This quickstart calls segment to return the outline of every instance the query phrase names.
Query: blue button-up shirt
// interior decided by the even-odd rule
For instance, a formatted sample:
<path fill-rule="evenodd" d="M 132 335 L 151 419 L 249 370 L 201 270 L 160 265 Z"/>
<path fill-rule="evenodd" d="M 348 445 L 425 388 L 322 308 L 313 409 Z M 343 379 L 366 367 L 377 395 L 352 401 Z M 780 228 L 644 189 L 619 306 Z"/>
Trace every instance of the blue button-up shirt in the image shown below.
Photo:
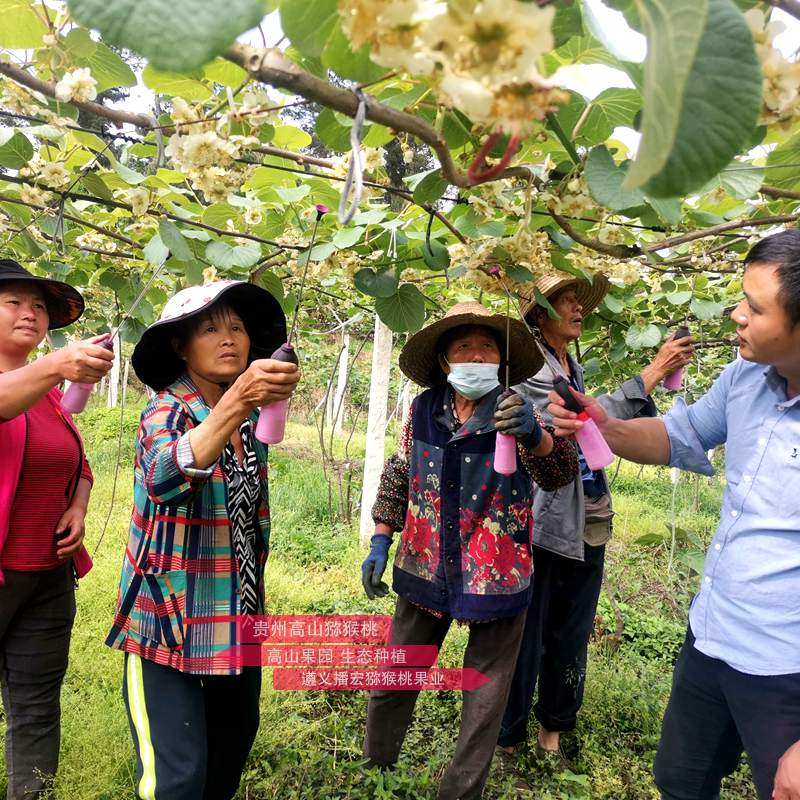
<path fill-rule="evenodd" d="M 672 466 L 709 475 L 714 472 L 705 452 L 725 442 L 726 485 L 718 527 L 708 551 L 700 589 L 691 606 L 689 620 L 698 650 L 742 672 L 757 675 L 800 673 L 800 396 L 788 400 L 785 381 L 772 368 L 738 359 L 726 368 L 705 396 L 689 407 L 680 399 L 663 419 L 670 437 Z"/>

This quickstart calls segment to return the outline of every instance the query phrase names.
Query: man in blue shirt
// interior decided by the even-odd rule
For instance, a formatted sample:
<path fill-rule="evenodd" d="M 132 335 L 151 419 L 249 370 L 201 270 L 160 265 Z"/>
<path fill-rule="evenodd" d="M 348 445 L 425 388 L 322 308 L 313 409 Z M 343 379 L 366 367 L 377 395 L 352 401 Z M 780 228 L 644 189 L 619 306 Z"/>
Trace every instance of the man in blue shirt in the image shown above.
<path fill-rule="evenodd" d="M 686 641 L 678 658 L 654 769 L 662 800 L 716 800 L 722 778 L 735 770 L 743 750 L 747 753 L 760 800 L 800 800 L 800 230 L 791 230 L 762 239 L 747 255 L 743 284 L 745 299 L 731 312 L 739 336 L 740 358 L 728 366 L 706 394 L 690 407 L 679 398 L 669 414 L 657 419 L 611 419 L 594 399 L 577 394 L 616 454 L 635 462 L 669 465 L 709 475 L 714 472 L 705 452 L 725 443 L 726 484 L 719 525 L 709 548 L 699 591 L 692 602 Z M 571 435 L 583 425 L 553 392 L 549 409 L 556 422 L 556 434 Z"/>

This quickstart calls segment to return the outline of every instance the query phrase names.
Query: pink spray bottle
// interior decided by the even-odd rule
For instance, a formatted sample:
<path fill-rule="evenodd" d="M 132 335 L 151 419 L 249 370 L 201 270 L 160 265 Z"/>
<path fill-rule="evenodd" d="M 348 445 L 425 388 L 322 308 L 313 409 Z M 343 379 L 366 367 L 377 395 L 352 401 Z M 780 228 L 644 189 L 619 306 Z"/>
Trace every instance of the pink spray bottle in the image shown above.
<path fill-rule="evenodd" d="M 496 434 L 496 441 L 493 467 L 496 472 L 503 475 L 510 475 L 515 473 L 517 469 L 517 444 L 516 439 L 513 435 L 504 433 L 498 431 Z M 504 393 L 505 396 L 510 393 Z"/>
<path fill-rule="evenodd" d="M 503 475 L 510 475 L 515 473 L 517 469 L 517 439 L 512 435 L 497 431 L 493 467 L 496 472 Z M 506 378 L 505 383 L 506 389 L 501 397 L 506 397 L 512 394 L 509 384 L 510 376 L 510 294 L 506 288 L 507 303 L 506 314 L 506 351 L 505 356 Z"/>
<path fill-rule="evenodd" d="M 255 432 L 256 438 L 263 443 L 270 444 L 277 444 L 283 440 L 288 413 L 289 399 L 287 399 L 271 403 L 261 408 Z M 270 357 L 275 360 L 296 364 L 300 363 L 293 345 L 288 341 L 278 348 Z"/>
<path fill-rule="evenodd" d="M 89 397 L 94 389 L 95 384 L 91 383 L 71 383 L 62 397 L 60 405 L 62 410 L 72 414 L 80 413 L 84 411 L 88 402 Z M 113 334 L 96 343 L 112 352 L 114 351 Z"/>
<path fill-rule="evenodd" d="M 255 432 L 256 438 L 263 443 L 270 444 L 280 443 L 284 437 L 290 399 L 270 403 L 270 404 L 261 408 Z M 317 203 L 315 207 L 317 213 L 309 247 L 297 302 L 295 306 L 292 324 L 286 343 L 282 344 L 271 356 L 272 359 L 284 362 L 298 364 L 298 358 L 292 342 L 295 333 L 299 309 L 319 221 L 328 210 L 326 206 Z"/>
<path fill-rule="evenodd" d="M 684 367 L 679 367 L 678 369 L 666 376 L 663 382 L 665 389 L 672 390 L 680 390 L 683 385 Z M 690 335 L 690 331 L 684 324 L 678 327 L 673 336 L 673 340 L 684 338 Z"/>
<path fill-rule="evenodd" d="M 576 413 L 583 426 L 575 434 L 575 439 L 580 447 L 589 468 L 594 471 L 604 468 L 613 462 L 614 456 L 601 433 L 595 422 L 588 414 L 570 390 L 568 381 L 562 376 L 556 376 L 553 385 L 554 389 L 564 401 L 566 409 Z"/>
<path fill-rule="evenodd" d="M 95 384 L 87 383 L 72 383 L 68 388 L 61 400 L 61 409 L 71 414 L 80 413 L 84 410 Z M 123 327 L 156 279 L 165 265 L 165 260 L 153 273 L 120 321 L 116 328 L 103 339 L 96 343 L 112 352 L 114 351 L 113 339 L 120 334 Z"/>

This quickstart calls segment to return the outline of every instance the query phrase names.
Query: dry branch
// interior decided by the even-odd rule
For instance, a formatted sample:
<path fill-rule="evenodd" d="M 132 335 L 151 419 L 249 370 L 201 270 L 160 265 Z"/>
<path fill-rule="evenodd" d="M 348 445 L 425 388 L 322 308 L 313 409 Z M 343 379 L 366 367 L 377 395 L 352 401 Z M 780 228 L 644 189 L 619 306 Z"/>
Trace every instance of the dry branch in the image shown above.
<path fill-rule="evenodd" d="M 757 218 L 750 218 L 734 220 L 707 228 L 694 231 L 648 244 L 642 249 L 646 252 L 652 252 L 673 247 L 699 239 L 715 236 L 728 231 L 751 227 L 775 225 L 782 224 L 800 219 L 800 213 L 772 216 Z"/>
<path fill-rule="evenodd" d="M 551 211 L 550 214 L 554 220 L 565 233 L 577 243 L 606 255 L 621 259 L 627 259 L 641 255 L 641 250 L 637 247 L 607 244 L 586 236 L 575 229 L 563 216 Z"/>
<path fill-rule="evenodd" d="M 760 194 L 777 199 L 793 199 L 800 200 L 800 192 L 764 185 L 759 190 Z"/>
<path fill-rule="evenodd" d="M 348 89 L 335 86 L 325 80 L 313 76 L 292 62 L 280 50 L 273 48 L 265 49 L 237 43 L 226 51 L 224 57 L 245 69 L 253 78 L 275 87 L 287 90 L 351 117 L 355 116 L 359 101 L 354 92 Z M 443 176 L 450 184 L 460 187 L 467 187 L 473 185 L 466 173 L 458 169 L 450 153 L 446 139 L 435 128 L 419 117 L 390 107 L 368 96 L 366 110 L 366 118 L 396 131 L 407 132 L 431 147 L 440 162 Z M 515 177 L 529 177 L 530 171 L 524 167 L 514 167 L 504 171 L 498 178 Z"/>
<path fill-rule="evenodd" d="M 69 103 L 80 109 L 105 118 L 119 126 L 130 124 L 140 128 L 150 129 L 156 125 L 155 120 L 150 116 L 107 107 L 101 104 L 93 102 L 81 102 L 73 101 Z M 51 98 L 55 98 L 55 83 L 44 81 L 32 75 L 22 68 L 0 61 L 0 73 L 21 85 Z"/>
<path fill-rule="evenodd" d="M 124 235 L 85 220 L 70 214 L 64 213 L 63 218 L 117 240 L 137 249 L 142 249 L 143 246 L 137 242 Z M 0 202 L 5 202 L 24 206 L 45 212 L 55 212 L 51 206 L 27 202 L 20 199 L 0 194 Z"/>
<path fill-rule="evenodd" d="M 195 220 L 182 217 L 172 213 L 149 209 L 145 214 L 157 218 L 165 217 L 176 222 L 210 231 L 218 235 L 237 239 L 242 238 L 282 249 L 290 249 L 300 251 L 306 249 L 305 246 L 284 244 L 252 234 L 223 229 Z M 66 191 L 58 194 L 63 197 L 75 200 L 81 200 L 96 203 L 109 208 L 118 208 L 132 212 L 132 206 L 126 203 L 77 192 Z M 20 184 L 35 183 L 37 182 L 5 174 L 0 174 L 0 182 L 5 181 Z M 65 216 L 89 227 L 94 227 L 90 223 L 65 215 Z M 15 199 L 3 197 L 4 201 L 20 203 Z M 36 206 L 43 209 L 49 208 L 46 206 Z"/>

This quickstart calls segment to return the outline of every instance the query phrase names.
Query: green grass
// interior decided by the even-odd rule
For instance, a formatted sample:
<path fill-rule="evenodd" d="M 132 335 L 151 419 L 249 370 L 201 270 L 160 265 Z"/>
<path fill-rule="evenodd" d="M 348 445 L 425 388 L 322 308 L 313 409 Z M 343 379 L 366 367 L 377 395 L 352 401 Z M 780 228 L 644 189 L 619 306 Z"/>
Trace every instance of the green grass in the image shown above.
<path fill-rule="evenodd" d="M 576 772 L 552 773 L 522 753 L 518 765 L 540 800 L 656 800 L 650 770 L 669 689 L 672 661 L 685 629 L 686 608 L 698 577 L 681 565 L 667 577 L 669 541 L 645 547 L 635 543 L 641 535 L 666 533 L 672 490 L 667 470 L 622 466 L 614 488 L 617 527 L 607 555 L 608 585 L 601 600 L 597 639 L 592 643 L 585 701 L 576 733 L 564 739 Z M 267 670 L 261 704 L 262 721 L 238 797 L 250 800 L 435 798 L 437 779 L 452 753 L 458 728 L 461 696 L 452 692 L 423 692 L 397 771 L 379 775 L 359 767 L 367 699 L 363 692 L 276 692 Z M 95 568 L 80 586 L 69 670 L 63 692 L 63 730 L 61 764 L 55 787 L 56 796 L 78 800 L 127 800 L 133 796 L 134 757 L 120 691 L 122 655 L 103 646 L 112 615 L 130 508 L 130 430 L 135 428 L 136 414 L 126 415 L 126 446 L 108 531 L 95 560 Z M 370 602 L 359 585 L 362 553 L 355 532 L 344 524 L 331 525 L 327 519 L 328 493 L 316 449 L 318 440 L 314 428 L 291 424 L 285 444 L 272 449 L 270 474 L 273 521 L 272 550 L 266 574 L 269 611 L 276 613 L 392 613 L 393 597 Z M 87 540 L 94 547 L 110 507 L 116 440 L 116 415 L 99 410 L 81 418 L 96 473 Z M 685 477 L 678 489 L 679 525 L 707 540 L 714 528 L 722 481 L 702 479 L 698 510 L 692 512 L 693 486 Z M 443 648 L 441 663 L 446 666 L 459 666 L 468 630 L 454 625 Z M 755 800 L 754 790 L 743 770 L 722 794 L 728 800 Z M 626 622 L 619 649 L 612 653 L 602 632 L 614 629 L 613 596 Z M 493 773 L 484 797 L 505 800 L 522 796 Z M 355 436 L 351 449 L 354 459 L 363 457 L 363 434 Z M 0 761 L 0 794 L 6 781 Z"/>

